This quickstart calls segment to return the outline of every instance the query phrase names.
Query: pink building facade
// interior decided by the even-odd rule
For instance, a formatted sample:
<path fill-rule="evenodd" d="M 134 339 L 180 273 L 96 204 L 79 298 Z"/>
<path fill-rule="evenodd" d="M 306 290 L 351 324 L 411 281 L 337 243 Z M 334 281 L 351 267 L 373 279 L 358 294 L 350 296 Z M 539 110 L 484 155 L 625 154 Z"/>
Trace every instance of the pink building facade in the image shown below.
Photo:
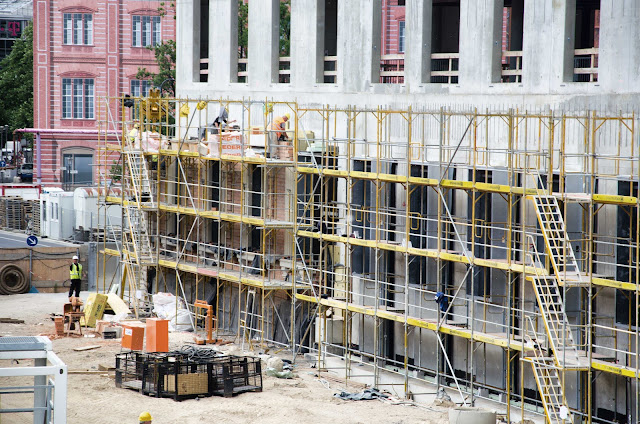
<path fill-rule="evenodd" d="M 99 0 L 90 2 L 79 0 L 34 0 L 34 128 L 39 129 L 83 130 L 83 134 L 64 134 L 52 135 L 46 131 L 41 132 L 41 178 L 44 185 L 72 189 L 78 186 L 89 186 L 98 183 L 98 130 L 101 123 L 111 130 L 116 129 L 105 106 L 105 97 L 118 97 L 128 93 L 134 96 L 145 95 L 151 85 L 150 81 L 140 81 L 136 79 L 137 68 L 157 69 L 153 51 L 146 47 L 171 39 L 175 40 L 175 20 L 171 9 L 162 17 L 159 10 L 161 1 L 111 0 Z M 112 101 L 111 117 L 117 119 L 117 112 Z M 37 173 L 37 154 L 34 158 L 34 180 Z"/>

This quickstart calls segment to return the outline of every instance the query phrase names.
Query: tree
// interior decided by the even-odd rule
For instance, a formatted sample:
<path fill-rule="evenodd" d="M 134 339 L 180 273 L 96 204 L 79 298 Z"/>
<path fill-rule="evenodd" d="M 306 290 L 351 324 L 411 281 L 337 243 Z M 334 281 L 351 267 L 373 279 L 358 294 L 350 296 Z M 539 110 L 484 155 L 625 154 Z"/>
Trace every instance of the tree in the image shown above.
<path fill-rule="evenodd" d="M 283 0 L 280 2 L 279 19 L 280 24 L 279 27 L 279 52 L 281 57 L 288 57 L 290 54 L 290 25 L 291 21 L 290 8 L 290 0 Z"/>
<path fill-rule="evenodd" d="M 238 52 L 239 58 L 247 58 L 248 52 L 248 4 L 242 1 L 238 5 Z"/>
<path fill-rule="evenodd" d="M 28 128 L 33 127 L 34 118 L 33 101 L 33 29 L 30 23 L 22 33 L 21 37 L 15 41 L 11 53 L 0 62 L 0 124 L 8 124 L 11 132 L 19 128 Z"/>
<path fill-rule="evenodd" d="M 175 74 L 176 52 L 176 45 L 175 40 L 162 41 L 160 44 L 146 47 L 150 50 L 154 51 L 156 62 L 158 66 L 158 72 L 154 73 L 144 68 L 139 68 L 135 78 L 139 79 L 150 79 L 155 87 L 161 88 L 162 92 L 167 94 L 171 97 L 175 97 Z M 157 10 L 161 19 L 165 18 L 169 10 L 173 10 L 173 19 L 176 20 L 175 5 L 174 1 L 167 4 L 161 1 Z"/>
<path fill-rule="evenodd" d="M 158 65 L 158 72 L 154 73 L 144 68 L 139 68 L 135 78 L 140 79 L 151 79 L 154 86 L 162 88 L 162 92 L 167 94 L 171 97 L 175 96 L 174 83 L 165 82 L 168 80 L 175 80 L 176 44 L 174 40 L 166 40 L 157 45 L 146 47 L 154 52 L 155 58 Z"/>
<path fill-rule="evenodd" d="M 279 8 L 279 56 L 289 56 L 290 50 L 290 0 L 281 0 Z M 239 58 L 248 58 L 248 4 L 242 1 L 238 5 L 238 52 Z"/>

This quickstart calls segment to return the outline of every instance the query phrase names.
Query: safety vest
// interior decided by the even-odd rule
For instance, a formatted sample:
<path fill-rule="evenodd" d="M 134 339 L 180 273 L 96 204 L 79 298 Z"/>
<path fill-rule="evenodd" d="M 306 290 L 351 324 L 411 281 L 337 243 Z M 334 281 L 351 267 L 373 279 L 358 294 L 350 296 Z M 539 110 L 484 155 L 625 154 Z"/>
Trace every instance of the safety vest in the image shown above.
<path fill-rule="evenodd" d="M 278 131 L 275 136 L 279 138 L 282 134 L 283 133 L 279 131 L 281 131 L 284 129 L 285 125 L 285 120 L 281 117 L 277 117 L 277 119 L 276 117 L 268 129 Z"/>
<path fill-rule="evenodd" d="M 82 271 L 82 265 L 78 263 L 79 264 L 72 264 L 70 271 L 70 278 L 71 280 L 76 279 L 81 279 Z"/>

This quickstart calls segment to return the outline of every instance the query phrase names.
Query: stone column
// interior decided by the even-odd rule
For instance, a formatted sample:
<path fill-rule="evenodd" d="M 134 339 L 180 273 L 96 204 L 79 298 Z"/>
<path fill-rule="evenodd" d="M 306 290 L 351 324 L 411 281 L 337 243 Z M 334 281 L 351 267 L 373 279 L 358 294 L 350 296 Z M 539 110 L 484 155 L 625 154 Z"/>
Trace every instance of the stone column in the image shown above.
<path fill-rule="evenodd" d="M 481 88 L 500 81 L 501 73 L 502 39 L 503 0 L 460 0 L 460 42 L 459 83 L 466 87 Z"/>
<path fill-rule="evenodd" d="M 573 80 L 573 60 L 575 24 L 575 0 L 567 0 L 563 2 L 551 2 L 547 0 L 527 0 L 524 5 L 523 64 L 523 84 L 528 92 L 539 93 L 546 93 L 566 82 Z"/>
<path fill-rule="evenodd" d="M 381 48 L 380 44 L 381 18 L 381 0 L 365 0 L 338 1 L 337 83 L 343 87 L 343 92 L 358 91 L 366 91 L 371 83 L 379 83 L 379 75 Z"/>
<path fill-rule="evenodd" d="M 431 42 L 432 20 L 432 0 L 409 0 L 406 2 L 405 35 L 406 39 L 405 58 L 405 84 L 408 86 L 421 84 L 430 82 L 431 60 Z"/>
<path fill-rule="evenodd" d="M 279 48 L 279 0 L 260 0 L 256 1 L 249 1 L 249 16 L 248 23 L 249 27 L 248 42 L 248 82 L 251 87 L 256 89 L 267 88 L 270 84 L 278 82 Z"/>
<path fill-rule="evenodd" d="M 200 76 L 199 72 L 200 64 L 199 26 L 200 18 L 200 0 L 184 0 L 177 2 L 176 13 L 176 41 L 176 90 L 179 94 L 181 83 L 186 82 L 187 86 L 200 81 Z"/>
<path fill-rule="evenodd" d="M 201 1 L 209 1 L 209 74 L 208 85 L 214 87 L 226 86 L 228 83 L 237 82 L 238 58 L 238 0 L 219 0 L 215 1 L 203 0 Z"/>
<path fill-rule="evenodd" d="M 292 0 L 291 7 L 291 80 L 295 87 L 307 87 L 324 82 L 324 48 L 325 26 L 325 0 Z"/>
<path fill-rule="evenodd" d="M 636 91 L 640 80 L 640 2 L 633 0 L 601 0 L 598 74 L 598 81 L 601 85 L 614 92 Z"/>

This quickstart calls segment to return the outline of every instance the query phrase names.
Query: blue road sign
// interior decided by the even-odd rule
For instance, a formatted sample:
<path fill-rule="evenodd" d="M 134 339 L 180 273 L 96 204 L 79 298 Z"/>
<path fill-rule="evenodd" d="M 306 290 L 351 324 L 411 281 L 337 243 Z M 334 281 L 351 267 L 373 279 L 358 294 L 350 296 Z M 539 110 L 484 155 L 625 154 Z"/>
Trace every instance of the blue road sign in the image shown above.
<path fill-rule="evenodd" d="M 6 168 L 6 162 L 4 161 L 0 161 L 0 167 L 4 168 L 5 166 Z"/>
<path fill-rule="evenodd" d="M 38 241 L 37 237 L 32 235 L 33 236 L 29 236 L 26 241 L 28 246 L 29 246 L 33 247 L 37 245 Z"/>

